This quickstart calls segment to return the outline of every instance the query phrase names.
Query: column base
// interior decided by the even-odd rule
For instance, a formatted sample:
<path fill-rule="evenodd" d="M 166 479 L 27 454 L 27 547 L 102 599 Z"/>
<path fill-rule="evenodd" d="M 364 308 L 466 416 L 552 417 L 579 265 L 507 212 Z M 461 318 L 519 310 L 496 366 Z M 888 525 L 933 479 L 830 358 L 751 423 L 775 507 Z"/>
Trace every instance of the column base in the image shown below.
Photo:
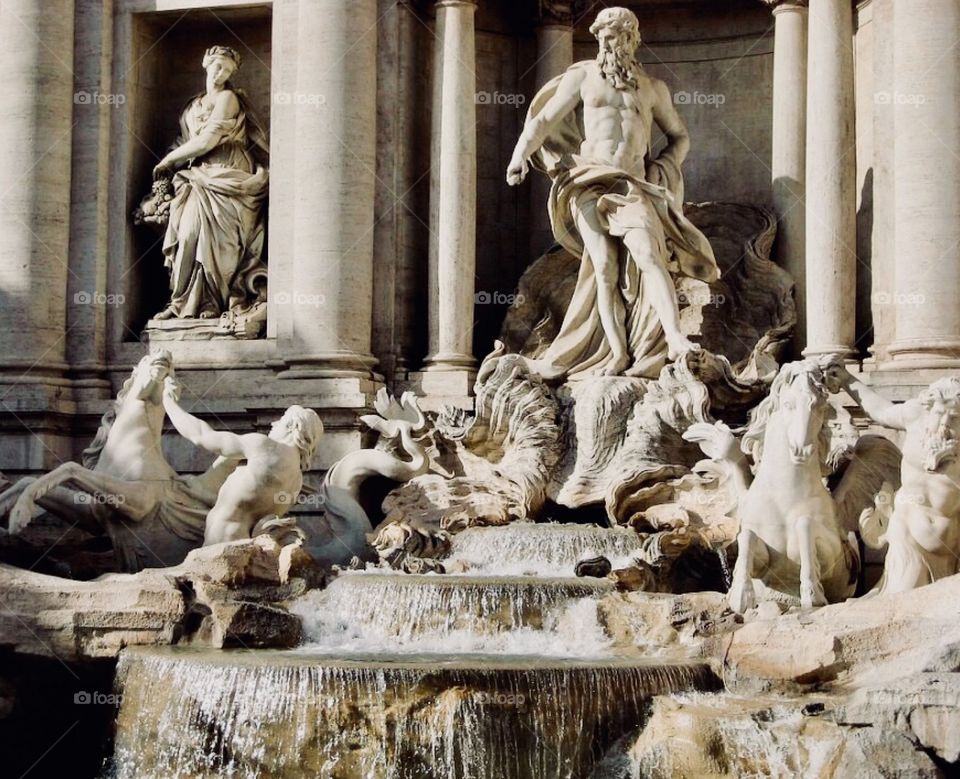
<path fill-rule="evenodd" d="M 476 369 L 458 369 L 447 368 L 442 370 L 428 370 L 409 373 L 407 381 L 397 383 L 397 391 L 413 391 L 419 396 L 421 409 L 427 411 L 438 411 L 444 406 L 448 405 L 473 411 L 474 406 L 473 389 L 477 374 Z"/>
<path fill-rule="evenodd" d="M 840 357 L 847 361 L 856 361 L 856 351 L 848 345 L 831 345 L 809 345 L 801 351 L 801 355 L 804 359 L 830 355 Z"/>
<path fill-rule="evenodd" d="M 428 372 L 436 372 L 451 371 L 456 372 L 473 369 L 475 373 L 476 359 L 472 354 L 452 353 L 437 353 L 429 356 L 425 359 L 423 371 Z"/>

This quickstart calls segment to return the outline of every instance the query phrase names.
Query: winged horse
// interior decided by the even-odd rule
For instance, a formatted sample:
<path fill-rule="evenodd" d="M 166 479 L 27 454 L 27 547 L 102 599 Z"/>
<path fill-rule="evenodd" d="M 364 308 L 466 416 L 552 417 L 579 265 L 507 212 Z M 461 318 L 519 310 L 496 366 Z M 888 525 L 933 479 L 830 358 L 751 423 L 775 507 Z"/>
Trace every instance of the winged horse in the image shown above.
<path fill-rule="evenodd" d="M 834 412 L 827 399 L 833 382 L 828 379 L 829 361 L 805 360 L 784 365 L 773 382 L 768 396 L 754 410 L 739 445 L 730 428 L 722 422 L 693 424 L 684 434 L 685 439 L 697 442 L 710 460 L 699 463 L 695 468 L 731 478 L 740 493 L 736 511 L 740 524 L 737 559 L 729 593 L 730 606 L 741 614 L 757 604 L 753 580 L 758 579 L 768 587 L 799 598 L 802 607 L 822 606 L 854 595 L 862 562 L 857 534 L 860 511 L 870 506 L 884 481 L 895 482 L 899 467 L 899 449 L 881 436 L 861 436 L 835 488 L 831 492 L 824 479 L 830 457 L 828 422 Z"/>

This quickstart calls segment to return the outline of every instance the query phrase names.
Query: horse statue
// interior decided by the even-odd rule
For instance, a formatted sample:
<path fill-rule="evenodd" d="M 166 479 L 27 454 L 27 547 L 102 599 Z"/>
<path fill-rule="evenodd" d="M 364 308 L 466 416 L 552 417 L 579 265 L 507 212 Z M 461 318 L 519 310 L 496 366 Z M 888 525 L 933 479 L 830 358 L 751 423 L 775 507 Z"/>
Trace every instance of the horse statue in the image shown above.
<path fill-rule="evenodd" d="M 773 383 L 769 394 L 752 413 L 739 447 L 731 429 L 722 422 L 693 424 L 684 434 L 685 439 L 697 442 L 710 460 L 699 462 L 695 469 L 729 477 L 739 493 L 736 512 L 740 525 L 737 541 L 739 551 L 728 596 L 731 607 L 741 614 L 756 605 L 754 578 L 773 590 L 799 597 L 802 608 L 826 605 L 854 595 L 862 562 L 857 534 L 859 514 L 870 505 L 885 480 L 894 482 L 899 466 L 899 452 L 893 444 L 877 435 L 860 437 L 836 486 L 831 493 L 824 481 L 831 457 L 828 422 L 834 412 L 829 403 L 828 361 L 806 360 L 783 365 Z"/>
<path fill-rule="evenodd" d="M 0 494 L 0 517 L 9 512 L 8 533 L 20 533 L 33 519 L 38 506 L 68 523 L 75 523 L 95 534 L 109 534 L 120 571 L 134 572 L 146 567 L 162 567 L 181 563 L 186 554 L 203 543 L 206 514 L 215 503 L 220 486 L 240 462 L 220 457 L 203 475 L 179 476 L 162 454 L 161 439 L 164 420 L 163 394 L 164 380 L 173 373 L 172 356 L 165 350 L 143 357 L 123 385 L 111 409 L 105 413 L 93 443 L 81 454 L 82 464 L 67 462 L 41 477 L 25 477 Z"/>

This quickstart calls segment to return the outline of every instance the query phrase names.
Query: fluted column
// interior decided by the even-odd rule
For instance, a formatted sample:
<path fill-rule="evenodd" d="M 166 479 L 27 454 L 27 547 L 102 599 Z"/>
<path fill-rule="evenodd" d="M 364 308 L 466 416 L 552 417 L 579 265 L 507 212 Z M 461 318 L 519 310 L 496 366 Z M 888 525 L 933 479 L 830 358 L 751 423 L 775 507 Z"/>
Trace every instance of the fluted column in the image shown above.
<path fill-rule="evenodd" d="M 294 370 L 286 376 L 368 376 L 374 363 L 371 350 L 376 121 L 377 0 L 300 0 L 298 8 L 296 92 L 285 98 L 294 108 L 296 140 L 293 207 L 292 288 L 270 295 L 275 308 L 288 306 L 289 330 L 285 335 L 283 358 Z"/>
<path fill-rule="evenodd" d="M 542 4 L 541 15 L 536 31 L 537 58 L 535 69 L 536 90 L 538 90 L 551 79 L 565 71 L 573 62 L 573 18 L 569 2 Z M 552 229 L 547 210 L 547 204 L 550 186 L 549 178 L 535 172 L 531 176 L 531 239 L 530 246 L 532 259 L 546 251 L 553 243 Z"/>
<path fill-rule="evenodd" d="M 476 141 L 475 100 L 476 88 L 474 23 L 475 3 L 471 0 L 439 0 L 436 4 L 436 39 L 435 43 L 430 195 L 429 318 L 429 355 L 424 368 L 428 371 L 469 371 L 475 364 L 472 352 L 476 250 Z"/>
<path fill-rule="evenodd" d="M 4 0 L 0 5 L 0 100 L 3 108 L 0 118 L 0 386 L 57 383 L 65 370 L 65 345 L 71 177 L 72 118 L 74 113 L 73 80 L 74 0 L 52 0 L 42 3 L 31 0 Z M 0 396 L 8 400 L 18 393 L 2 389 Z"/>
<path fill-rule="evenodd" d="M 816 195 L 806 199 L 806 344 L 805 355 L 830 354 L 853 356 L 855 332 L 856 262 L 856 184 L 854 78 L 852 3 L 848 0 L 809 0 L 807 104 L 807 139 L 806 190 Z"/>
<path fill-rule="evenodd" d="M 774 209 L 778 219 L 778 236 L 774 250 L 776 262 L 794 278 L 798 321 L 794 341 L 798 353 L 806 345 L 805 234 L 805 220 L 807 60 L 807 0 L 764 0 L 773 10 L 775 22 L 771 179 Z"/>
<path fill-rule="evenodd" d="M 895 306 L 896 340 L 888 347 L 894 366 L 905 363 L 911 367 L 955 366 L 960 356 L 960 160 L 957 155 L 960 148 L 960 46 L 960 5 L 954 0 L 917 0 L 909 3 L 894 3 L 894 91 L 892 95 L 895 139 Z"/>

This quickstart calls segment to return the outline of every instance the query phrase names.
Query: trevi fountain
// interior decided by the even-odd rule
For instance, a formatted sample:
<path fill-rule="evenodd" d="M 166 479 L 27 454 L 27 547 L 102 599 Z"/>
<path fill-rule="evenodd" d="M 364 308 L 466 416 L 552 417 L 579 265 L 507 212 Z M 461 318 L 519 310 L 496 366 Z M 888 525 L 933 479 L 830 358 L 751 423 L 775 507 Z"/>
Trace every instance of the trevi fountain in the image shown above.
<path fill-rule="evenodd" d="M 634 0 L 623 7 L 583 0 L 1 0 L 0 169 L 0 759 L 6 777 L 178 778 L 615 779 L 650 777 L 952 777 L 960 768 L 960 0 Z"/>

